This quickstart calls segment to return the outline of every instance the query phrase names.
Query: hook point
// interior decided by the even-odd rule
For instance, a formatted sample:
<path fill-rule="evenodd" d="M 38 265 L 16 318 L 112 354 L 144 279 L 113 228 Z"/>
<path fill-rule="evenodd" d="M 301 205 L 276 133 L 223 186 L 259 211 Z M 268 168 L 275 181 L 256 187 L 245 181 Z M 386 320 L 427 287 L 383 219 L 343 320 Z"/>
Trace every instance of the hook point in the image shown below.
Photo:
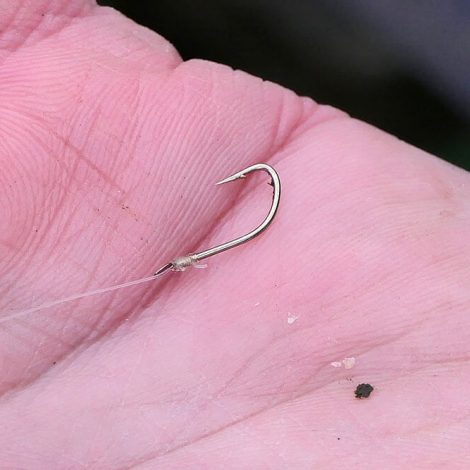
<path fill-rule="evenodd" d="M 219 185 L 224 184 L 229 182 L 234 181 L 238 179 L 243 179 L 247 177 L 243 174 L 237 173 L 217 182 L 216 185 Z"/>

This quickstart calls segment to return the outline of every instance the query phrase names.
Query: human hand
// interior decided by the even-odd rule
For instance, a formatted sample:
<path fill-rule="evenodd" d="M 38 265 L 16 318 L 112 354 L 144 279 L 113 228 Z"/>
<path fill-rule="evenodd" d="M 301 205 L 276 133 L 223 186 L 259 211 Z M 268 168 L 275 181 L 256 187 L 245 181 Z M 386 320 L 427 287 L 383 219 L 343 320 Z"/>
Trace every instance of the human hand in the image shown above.
<path fill-rule="evenodd" d="M 216 64 L 198 60 L 183 62 L 167 41 L 113 11 L 85 1 L 8 1 L 0 7 L 0 161 L 1 165 L 0 310 L 4 315 L 68 295 L 149 275 L 172 257 L 231 239 L 251 229 L 263 218 L 272 196 L 263 176 L 218 187 L 212 183 L 255 162 L 270 162 L 279 171 L 284 189 L 279 214 L 267 233 L 248 244 L 210 259 L 208 269 L 169 274 L 153 283 L 63 305 L 0 324 L 0 468 L 234 468 L 239 469 L 290 468 L 467 468 L 469 433 L 470 250 L 469 174 L 329 107 L 317 105 L 278 86 Z M 364 381 L 376 387 L 369 399 L 356 400 L 353 389 Z M 347 357 L 356 358 L 352 369 L 330 365 Z"/>

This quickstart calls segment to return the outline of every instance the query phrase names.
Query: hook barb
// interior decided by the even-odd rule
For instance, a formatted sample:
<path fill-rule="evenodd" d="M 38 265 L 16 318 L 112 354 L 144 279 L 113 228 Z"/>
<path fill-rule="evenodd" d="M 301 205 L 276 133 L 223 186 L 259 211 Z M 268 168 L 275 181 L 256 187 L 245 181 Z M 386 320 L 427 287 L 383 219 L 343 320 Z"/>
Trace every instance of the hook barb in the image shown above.
<path fill-rule="evenodd" d="M 271 179 L 270 184 L 273 188 L 273 198 L 271 207 L 265 219 L 258 227 L 246 234 L 230 241 L 200 252 L 177 257 L 173 260 L 167 263 L 154 273 L 155 276 L 159 276 L 169 270 L 178 271 L 183 271 L 188 267 L 204 259 L 240 245 L 256 237 L 264 231 L 272 222 L 277 212 L 280 200 L 281 186 L 279 177 L 275 169 L 269 165 L 263 163 L 259 163 L 248 167 L 216 183 L 218 185 L 224 184 L 239 179 L 244 179 L 249 174 L 258 171 L 265 171 L 270 175 Z"/>

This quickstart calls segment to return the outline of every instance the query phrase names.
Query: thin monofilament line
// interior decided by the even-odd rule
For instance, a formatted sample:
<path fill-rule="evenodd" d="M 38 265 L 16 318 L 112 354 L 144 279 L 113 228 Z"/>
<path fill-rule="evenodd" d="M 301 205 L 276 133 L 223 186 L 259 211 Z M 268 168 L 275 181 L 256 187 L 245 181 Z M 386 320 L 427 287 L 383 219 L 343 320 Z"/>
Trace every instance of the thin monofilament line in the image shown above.
<path fill-rule="evenodd" d="M 152 276 L 147 277 L 112 286 L 77 294 L 53 301 L 47 302 L 35 307 L 12 313 L 0 319 L 0 323 L 19 318 L 35 312 L 41 310 L 49 308 L 68 302 L 92 296 L 116 290 L 140 284 L 157 279 L 159 276 L 152 275 Z"/>

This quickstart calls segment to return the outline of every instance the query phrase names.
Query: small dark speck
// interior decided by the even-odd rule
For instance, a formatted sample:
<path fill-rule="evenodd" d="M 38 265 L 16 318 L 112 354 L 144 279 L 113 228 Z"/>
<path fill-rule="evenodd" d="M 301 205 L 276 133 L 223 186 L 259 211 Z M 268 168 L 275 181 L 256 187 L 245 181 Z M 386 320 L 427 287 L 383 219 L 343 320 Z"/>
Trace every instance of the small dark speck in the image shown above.
<path fill-rule="evenodd" d="M 355 392 L 355 396 L 360 399 L 369 397 L 369 396 L 374 389 L 370 384 L 366 384 L 362 383 L 357 386 Z"/>
<path fill-rule="evenodd" d="M 36 234 L 38 231 L 38 229 L 35 229 Z"/>
<path fill-rule="evenodd" d="M 337 437 L 338 442 L 341 438 L 339 437 Z"/>
<path fill-rule="evenodd" d="M 57 362 L 55 361 L 54 360 L 53 365 L 56 365 Z"/>

